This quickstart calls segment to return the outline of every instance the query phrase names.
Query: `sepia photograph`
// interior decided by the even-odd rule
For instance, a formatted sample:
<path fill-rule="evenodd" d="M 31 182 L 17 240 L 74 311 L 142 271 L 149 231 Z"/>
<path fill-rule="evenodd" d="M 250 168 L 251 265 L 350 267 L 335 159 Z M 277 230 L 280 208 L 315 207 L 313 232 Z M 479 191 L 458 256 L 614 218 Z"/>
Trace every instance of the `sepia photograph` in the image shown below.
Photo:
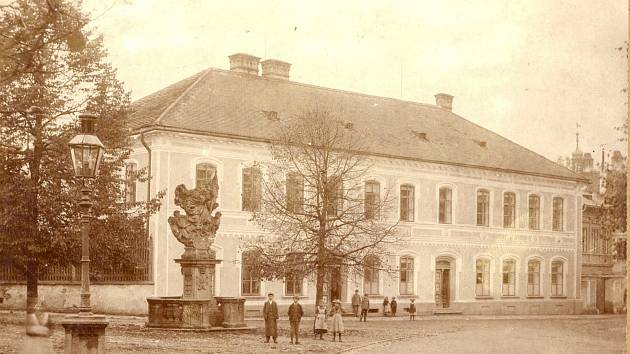
<path fill-rule="evenodd" d="M 627 354 L 627 258 L 628 78 L 629 2 L 616 0 L 447 1 L 131 0 L 0 0 L 0 354 L 368 353 Z"/>

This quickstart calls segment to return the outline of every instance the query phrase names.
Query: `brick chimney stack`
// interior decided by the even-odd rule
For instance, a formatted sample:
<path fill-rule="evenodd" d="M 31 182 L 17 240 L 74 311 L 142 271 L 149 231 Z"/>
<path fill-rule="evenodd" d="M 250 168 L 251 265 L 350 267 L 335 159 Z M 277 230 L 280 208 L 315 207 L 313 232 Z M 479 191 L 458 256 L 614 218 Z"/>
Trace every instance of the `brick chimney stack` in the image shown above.
<path fill-rule="evenodd" d="M 236 53 L 228 57 L 230 62 L 230 70 L 238 72 L 242 72 L 251 74 L 258 75 L 260 58 L 249 54 L 243 53 Z"/>
<path fill-rule="evenodd" d="M 439 93 L 435 95 L 436 101 L 436 105 L 442 108 L 447 110 L 452 111 L 452 108 L 453 96 L 448 94 L 443 93 Z"/>
<path fill-rule="evenodd" d="M 274 59 L 268 59 L 261 62 L 262 72 L 262 76 L 269 78 L 283 79 L 287 80 L 289 79 L 289 75 L 291 64 L 289 63 Z"/>

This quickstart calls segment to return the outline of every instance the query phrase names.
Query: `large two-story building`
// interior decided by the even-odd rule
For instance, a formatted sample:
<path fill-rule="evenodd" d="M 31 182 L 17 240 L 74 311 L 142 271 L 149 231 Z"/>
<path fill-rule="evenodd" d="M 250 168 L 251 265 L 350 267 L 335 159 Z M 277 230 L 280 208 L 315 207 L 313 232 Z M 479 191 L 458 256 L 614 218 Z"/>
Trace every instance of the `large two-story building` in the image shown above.
<path fill-rule="evenodd" d="M 369 271 L 360 275 L 337 267 L 328 275 L 326 287 L 329 297 L 348 303 L 355 289 L 370 295 L 374 309 L 378 309 L 384 296 L 397 296 L 401 308 L 406 308 L 410 298 L 414 298 L 421 313 L 450 311 L 477 314 L 578 313 L 581 308 L 580 289 L 582 184 L 586 182 L 583 177 L 453 113 L 451 95 L 436 94 L 436 104 L 425 104 L 332 89 L 294 82 L 289 79 L 290 64 L 276 60 L 263 60 L 245 53 L 229 56 L 230 70 L 210 68 L 134 102 L 131 126 L 134 145 L 128 168 L 149 168 L 151 183 L 130 183 L 130 198 L 141 198 L 164 189 L 167 196 L 161 209 L 151 220 L 153 282 L 128 293 L 128 303 L 139 307 L 144 297 L 180 295 L 182 290 L 180 267 L 172 260 L 182 255 L 183 247 L 172 235 L 167 220 L 177 208 L 172 200 L 175 187 L 182 183 L 189 187 L 216 174 L 220 185 L 219 199 L 222 222 L 213 247 L 222 263 L 217 267 L 215 295 L 245 297 L 247 310 L 257 311 L 268 292 L 275 293 L 281 305 L 290 303 L 290 296 L 300 295 L 304 304 L 313 305 L 316 288 L 310 279 L 290 279 L 270 282 L 254 279 L 243 265 L 243 242 L 262 233 L 249 220 L 253 162 L 270 160 L 268 142 L 278 122 L 302 111 L 316 108 L 334 112 L 371 140 L 369 155 L 374 163 L 365 193 L 394 193 L 399 199 L 400 231 L 406 242 L 395 247 L 396 256 L 386 260 L 397 267 L 395 274 Z"/>

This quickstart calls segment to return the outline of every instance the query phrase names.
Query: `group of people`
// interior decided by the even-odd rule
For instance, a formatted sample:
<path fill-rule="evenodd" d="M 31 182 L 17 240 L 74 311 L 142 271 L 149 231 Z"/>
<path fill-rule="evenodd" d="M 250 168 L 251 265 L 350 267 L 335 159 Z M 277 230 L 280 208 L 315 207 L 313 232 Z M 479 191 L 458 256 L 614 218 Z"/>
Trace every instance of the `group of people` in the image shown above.
<path fill-rule="evenodd" d="M 316 339 L 319 334 L 319 339 L 323 341 L 323 334 L 327 333 L 329 328 L 328 321 L 330 318 L 330 330 L 333 335 L 333 341 L 336 341 L 337 335 L 341 343 L 341 336 L 344 331 L 341 304 L 340 300 L 334 300 L 330 311 L 327 311 L 324 303 L 321 303 L 316 307 L 313 328 Z M 267 344 L 273 337 L 273 342 L 277 344 L 277 321 L 279 317 L 277 304 L 274 300 L 274 294 L 269 292 L 268 298 L 263 307 L 263 316 L 265 323 L 265 335 Z M 288 314 L 290 325 L 291 344 L 299 344 L 299 330 L 301 319 L 304 313 L 301 304 L 299 304 L 299 297 L 295 296 L 292 303 L 288 309 Z"/>
<path fill-rule="evenodd" d="M 352 304 L 353 310 L 355 317 L 359 317 L 359 308 L 360 310 L 360 317 L 359 321 L 367 322 L 367 316 L 370 306 L 369 298 L 368 294 L 360 295 L 358 290 L 355 290 L 355 293 L 352 298 Z M 383 306 L 383 316 L 396 316 L 397 308 L 397 302 L 395 297 L 392 297 L 391 303 L 388 297 L 385 297 L 382 304 Z M 411 320 L 415 320 L 416 309 L 415 304 L 415 300 L 411 297 L 408 312 Z"/>
<path fill-rule="evenodd" d="M 315 338 L 323 339 L 323 334 L 332 332 L 334 341 L 338 338 L 341 343 L 344 327 L 342 315 L 341 301 L 337 299 L 332 301 L 332 305 L 330 311 L 327 310 L 325 305 L 322 301 L 316 308 L 315 313 L 313 327 Z M 263 316 L 265 323 L 265 335 L 267 344 L 273 337 L 273 342 L 277 344 L 277 321 L 279 317 L 277 304 L 274 300 L 274 293 L 269 293 L 268 298 L 263 307 Z M 288 307 L 288 314 L 290 325 L 291 344 L 299 344 L 299 330 L 301 319 L 304 313 L 298 296 L 294 296 L 292 304 Z M 359 321 L 367 322 L 367 315 L 370 308 L 369 298 L 368 294 L 360 295 L 357 289 L 352 298 L 352 306 L 355 317 L 359 317 L 359 308 L 360 310 L 360 317 Z M 397 308 L 397 302 L 394 296 L 390 302 L 389 297 L 384 297 L 383 304 L 383 316 L 396 316 Z M 410 320 L 415 320 L 416 308 L 412 297 L 408 310 Z M 328 323 L 330 319 L 330 327 Z"/>

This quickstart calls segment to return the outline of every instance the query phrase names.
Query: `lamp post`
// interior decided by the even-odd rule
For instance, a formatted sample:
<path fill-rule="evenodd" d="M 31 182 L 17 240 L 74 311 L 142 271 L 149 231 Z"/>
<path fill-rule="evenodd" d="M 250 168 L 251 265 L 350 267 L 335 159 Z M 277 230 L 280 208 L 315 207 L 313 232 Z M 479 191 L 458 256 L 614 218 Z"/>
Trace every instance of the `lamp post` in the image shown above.
<path fill-rule="evenodd" d="M 65 354 L 104 353 L 104 340 L 105 328 L 108 324 L 105 316 L 92 314 L 92 309 L 90 301 L 89 258 L 89 242 L 90 220 L 89 212 L 92 205 L 91 196 L 92 191 L 83 183 L 78 204 L 81 208 L 81 240 L 82 246 L 81 269 L 81 285 L 79 314 L 66 316 L 62 323 L 65 329 Z M 97 116 L 89 114 L 82 114 L 79 116 L 80 122 L 80 133 L 69 142 L 74 172 L 75 176 L 83 180 L 96 178 L 105 147 L 94 133 L 94 127 Z"/>

